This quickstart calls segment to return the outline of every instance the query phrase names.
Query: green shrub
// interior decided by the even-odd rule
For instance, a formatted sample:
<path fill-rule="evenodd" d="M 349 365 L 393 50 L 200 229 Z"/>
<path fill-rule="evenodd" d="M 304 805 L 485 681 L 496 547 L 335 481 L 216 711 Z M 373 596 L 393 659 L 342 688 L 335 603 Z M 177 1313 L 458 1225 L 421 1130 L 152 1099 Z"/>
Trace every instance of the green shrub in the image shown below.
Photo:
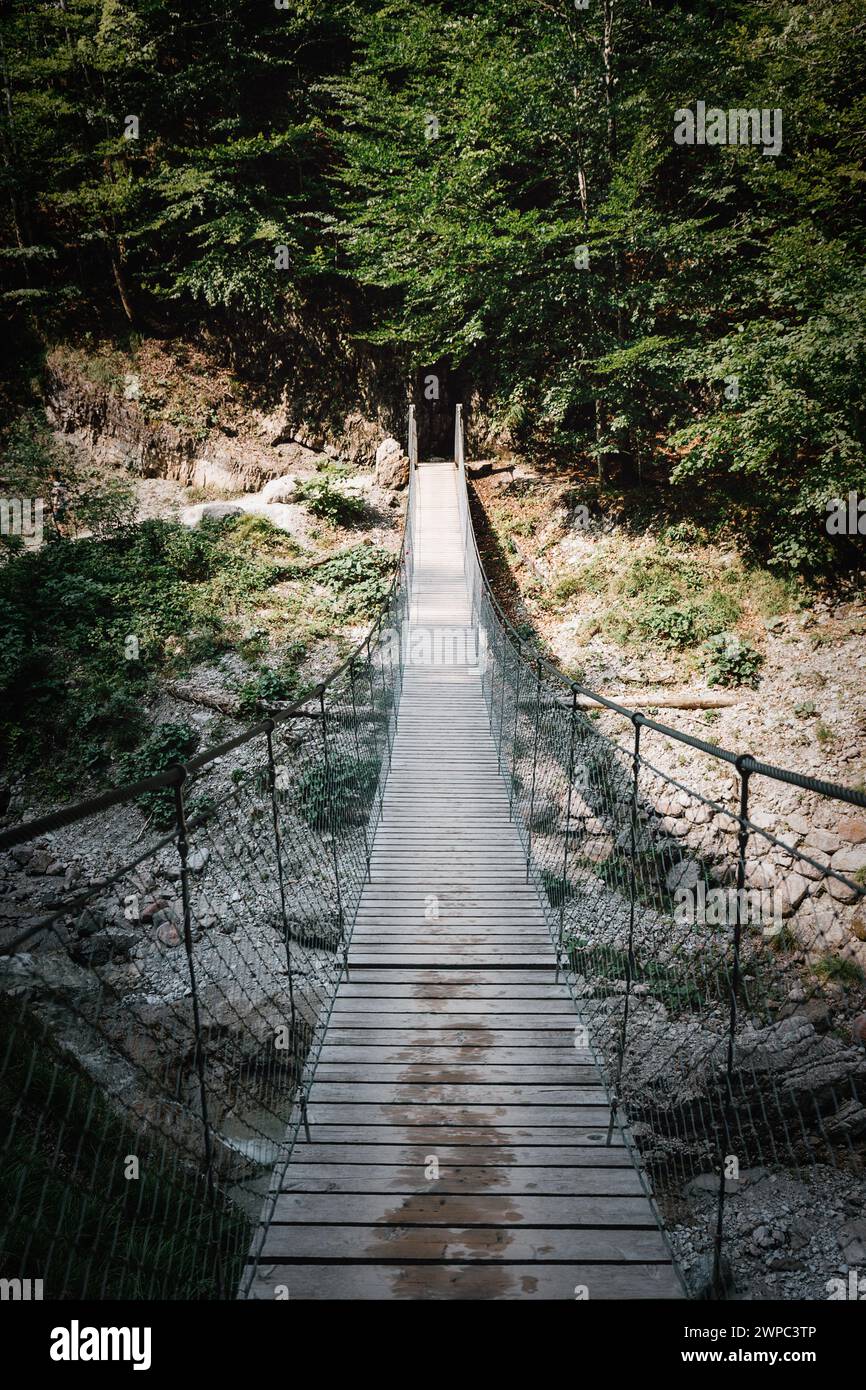
<path fill-rule="evenodd" d="M 709 685 L 756 687 L 759 681 L 759 672 L 764 659 L 752 646 L 735 634 L 727 632 L 715 635 L 704 644 L 705 660 L 705 670 Z"/>
<path fill-rule="evenodd" d="M 357 758 L 336 754 L 330 758 L 329 766 L 319 763 L 304 770 L 298 780 L 295 792 L 302 816 L 313 829 L 327 832 L 340 830 L 366 822 L 378 782 L 380 762 L 373 758 Z"/>
<path fill-rule="evenodd" d="M 120 761 L 120 770 L 123 781 L 133 782 L 164 771 L 175 763 L 182 763 L 196 751 L 199 741 L 199 734 L 187 724 L 160 723 L 135 752 L 125 755 Z M 175 800 L 173 787 L 166 787 L 142 793 L 135 801 L 139 809 L 152 820 L 156 829 L 168 829 L 175 821 Z M 188 813 L 193 810 L 192 805 L 187 806 Z"/>
<path fill-rule="evenodd" d="M 240 712 L 246 717 L 254 717 L 261 706 L 280 701 L 290 701 L 297 696 L 299 689 L 299 680 L 297 671 L 286 667 L 275 669 L 262 665 L 254 679 L 243 684 L 238 691 Z"/>
<path fill-rule="evenodd" d="M 390 588 L 395 558 L 382 548 L 367 544 L 361 544 L 343 551 L 317 567 L 315 573 L 320 582 L 340 596 L 342 612 L 360 616 L 374 612 L 382 605 Z"/>
<path fill-rule="evenodd" d="M 350 526 L 364 519 L 367 513 L 367 508 L 361 499 L 336 487 L 328 477 L 315 477 L 298 483 L 294 495 L 297 501 L 304 503 L 312 514 L 336 525 Z"/>
<path fill-rule="evenodd" d="M 100 539 L 59 540 L 36 551 L 10 556 L 0 568 L 0 607 L 4 615 L 4 639 L 0 647 L 0 755 L 17 771 L 36 772 L 53 790 L 79 790 L 81 777 L 105 770 L 118 755 L 133 748 L 144 732 L 142 700 L 154 673 L 182 671 L 236 645 L 235 629 L 261 607 L 261 596 L 284 577 L 286 539 L 266 522 L 251 529 L 248 518 L 228 517 L 191 530 L 176 523 L 155 520 L 111 530 Z"/>

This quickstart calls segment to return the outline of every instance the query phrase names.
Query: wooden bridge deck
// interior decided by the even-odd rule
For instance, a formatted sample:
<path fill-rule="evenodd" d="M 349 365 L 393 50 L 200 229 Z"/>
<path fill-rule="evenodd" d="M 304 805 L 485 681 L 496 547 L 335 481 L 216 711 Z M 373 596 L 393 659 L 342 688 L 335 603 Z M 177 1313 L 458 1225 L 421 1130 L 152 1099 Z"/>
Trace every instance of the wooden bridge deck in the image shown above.
<path fill-rule="evenodd" d="M 606 1145 L 609 1110 L 592 1057 L 574 1047 L 577 1020 L 565 985 L 555 983 L 555 955 L 508 807 L 477 672 L 468 649 L 450 665 L 414 662 L 406 671 L 384 811 L 351 942 L 349 978 L 339 988 L 310 1096 L 311 1141 L 296 1144 L 266 1237 L 252 1296 L 269 1298 L 282 1285 L 292 1298 L 575 1298 L 577 1285 L 591 1298 L 678 1297 L 680 1288 L 641 1182 L 618 1135 Z M 444 627 L 457 636 L 470 633 L 453 464 L 422 464 L 418 474 L 418 517 L 412 614 L 415 633 Z"/>

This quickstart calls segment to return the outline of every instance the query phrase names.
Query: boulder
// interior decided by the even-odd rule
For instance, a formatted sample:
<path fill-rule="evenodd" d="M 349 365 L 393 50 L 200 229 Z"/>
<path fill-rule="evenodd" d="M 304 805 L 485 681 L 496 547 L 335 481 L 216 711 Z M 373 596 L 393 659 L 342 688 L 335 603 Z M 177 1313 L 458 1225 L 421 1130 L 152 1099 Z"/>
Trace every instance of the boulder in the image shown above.
<path fill-rule="evenodd" d="M 797 860 L 795 864 L 795 872 L 812 881 L 823 880 L 825 876 L 821 867 L 817 866 L 830 867 L 830 855 L 817 850 L 809 850 L 809 856 L 810 862 L 804 859 Z"/>
<path fill-rule="evenodd" d="M 266 503 L 285 503 L 291 501 L 297 489 L 299 479 L 293 474 L 288 474 L 272 480 L 265 485 L 260 494 L 262 500 Z"/>
<path fill-rule="evenodd" d="M 850 877 L 866 870 L 866 844 L 853 846 L 847 846 L 834 853 L 831 860 L 831 866 L 835 871 Z"/>
<path fill-rule="evenodd" d="M 376 450 L 375 461 L 375 480 L 377 485 L 385 490 L 393 491 L 405 487 L 409 479 L 409 461 L 398 441 L 390 437 L 382 441 Z"/>
<path fill-rule="evenodd" d="M 748 1152 L 771 1152 L 770 1134 L 776 1135 L 787 1152 L 793 1143 L 805 1158 L 819 1139 L 850 1143 L 866 1139 L 866 1057 L 861 1049 L 840 1042 L 832 1033 L 819 1033 L 808 1018 L 789 1017 L 762 1028 L 743 1027 L 735 1040 L 733 1085 L 734 1109 L 732 1128 Z M 672 1020 L 645 1015 L 633 1007 L 629 1027 L 633 1038 L 640 1029 L 641 1047 L 627 1050 L 621 1090 L 632 1128 L 640 1127 L 645 1159 L 663 1166 L 670 1154 L 677 1165 L 690 1153 L 695 1162 L 703 1162 L 715 1149 L 714 1126 L 719 1100 L 726 1092 L 727 1031 L 710 1032 L 701 1020 Z M 669 1148 L 670 1135 L 677 1135 L 675 1151 Z M 611 1015 L 610 1024 L 614 1036 L 617 1020 Z"/>
<path fill-rule="evenodd" d="M 71 950 L 71 956 L 79 964 L 92 967 L 105 965 L 112 961 L 127 959 L 140 938 L 134 929 L 117 926 L 105 928 L 77 942 Z"/>
<path fill-rule="evenodd" d="M 841 848 L 841 841 L 836 834 L 813 826 L 805 837 L 803 848 L 807 850 L 816 849 L 831 854 Z"/>
<path fill-rule="evenodd" d="M 856 1219 L 844 1223 L 838 1231 L 837 1236 L 845 1261 L 850 1265 L 860 1265 L 866 1262 L 866 1220 Z"/>
<path fill-rule="evenodd" d="M 170 949 L 180 945 L 182 939 L 180 931 L 176 922 L 165 917 L 157 926 L 157 938 L 162 945 Z"/>
<path fill-rule="evenodd" d="M 668 891 L 673 892 L 677 890 L 694 891 L 702 878 L 701 869 L 697 863 L 688 859 L 683 859 L 672 866 L 666 875 L 665 884 Z"/>
<path fill-rule="evenodd" d="M 262 498 L 257 496 L 244 501 L 240 509 L 247 514 L 260 516 L 266 519 L 274 526 L 289 533 L 303 532 L 305 523 L 303 510 L 298 504 L 289 502 L 265 502 Z"/>
<path fill-rule="evenodd" d="M 180 514 L 180 519 L 183 525 L 192 528 L 197 527 L 204 520 L 210 518 L 219 518 L 241 514 L 245 510 L 239 503 L 231 502 L 207 502 L 183 508 Z"/>
<path fill-rule="evenodd" d="M 801 874 L 794 872 L 785 876 L 781 886 L 777 889 L 779 908 L 783 917 L 790 917 L 806 896 L 809 886 L 808 880 Z"/>
<path fill-rule="evenodd" d="M 494 464 L 493 460 L 474 460 L 466 462 L 466 469 L 469 476 L 473 478 L 481 478 L 490 475 L 493 470 Z"/>
<path fill-rule="evenodd" d="M 836 878 L 828 877 L 825 883 L 826 889 L 835 900 L 842 903 L 852 903 L 856 901 L 862 896 L 855 887 L 850 887 Z"/>
<path fill-rule="evenodd" d="M 857 845 L 866 844 L 866 817 L 847 816 L 840 819 L 835 828 L 836 833 L 841 840 L 851 845 Z"/>

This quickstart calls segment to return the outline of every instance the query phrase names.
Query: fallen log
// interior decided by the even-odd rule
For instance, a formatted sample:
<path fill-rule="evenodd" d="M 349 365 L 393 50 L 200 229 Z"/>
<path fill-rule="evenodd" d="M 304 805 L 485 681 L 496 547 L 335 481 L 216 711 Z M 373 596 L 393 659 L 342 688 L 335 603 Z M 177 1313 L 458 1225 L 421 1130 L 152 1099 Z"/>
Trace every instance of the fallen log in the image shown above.
<path fill-rule="evenodd" d="M 176 699 L 213 709 L 223 714 L 236 718 L 241 718 L 240 710 L 237 702 L 232 700 L 228 697 L 221 697 L 197 687 L 185 685 L 176 681 L 168 680 L 161 683 L 165 693 Z"/>
<path fill-rule="evenodd" d="M 648 691 L 623 694 L 607 692 L 599 692 L 606 698 L 629 709 L 644 711 L 649 708 L 670 708 L 688 710 L 695 710 L 728 707 L 740 703 L 741 696 L 730 693 L 713 692 L 655 693 Z M 584 709 L 600 708 L 599 702 L 587 696 L 578 695 L 576 702 L 578 707 Z"/>

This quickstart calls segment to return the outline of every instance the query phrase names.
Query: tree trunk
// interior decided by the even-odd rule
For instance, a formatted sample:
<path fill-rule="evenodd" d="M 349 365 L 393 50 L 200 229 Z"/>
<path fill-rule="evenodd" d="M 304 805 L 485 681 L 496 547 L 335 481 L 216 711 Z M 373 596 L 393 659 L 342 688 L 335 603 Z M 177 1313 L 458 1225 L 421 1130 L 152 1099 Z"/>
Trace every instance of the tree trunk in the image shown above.
<path fill-rule="evenodd" d="M 122 265 L 121 253 L 117 243 L 112 240 L 109 244 L 112 269 L 117 290 L 125 315 L 130 322 L 134 322 L 134 312 L 129 293 L 127 280 Z"/>

